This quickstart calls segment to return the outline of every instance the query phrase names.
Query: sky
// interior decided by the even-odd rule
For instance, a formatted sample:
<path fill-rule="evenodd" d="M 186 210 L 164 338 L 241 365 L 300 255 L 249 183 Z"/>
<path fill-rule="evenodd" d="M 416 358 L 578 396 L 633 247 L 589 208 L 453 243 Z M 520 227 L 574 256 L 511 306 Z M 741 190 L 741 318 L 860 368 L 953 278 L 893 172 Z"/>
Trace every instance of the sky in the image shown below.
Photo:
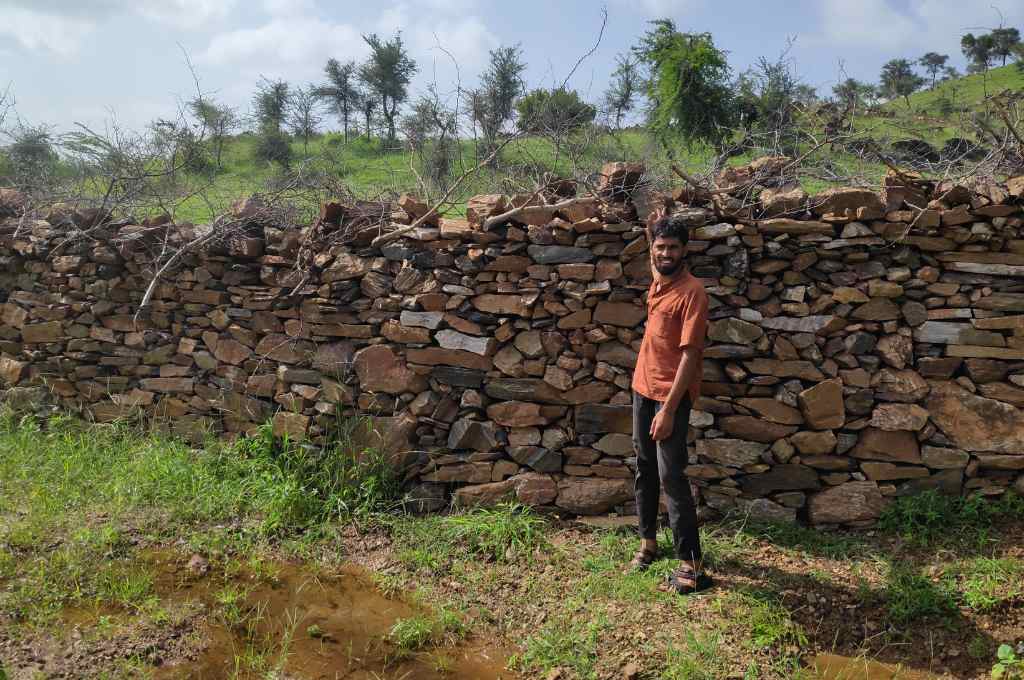
<path fill-rule="evenodd" d="M 746 69 L 763 56 L 774 59 L 785 51 L 799 77 L 825 95 L 843 76 L 875 81 L 882 63 L 894 57 L 916 59 L 929 50 L 947 54 L 960 70 L 965 66 L 958 43 L 964 31 L 982 32 L 1001 25 L 1024 28 L 1024 0 L 788 0 L 772 3 L 743 0 L 543 0 L 0 0 L 0 91 L 7 87 L 14 93 L 18 118 L 32 124 L 48 124 L 63 132 L 80 122 L 95 128 L 112 124 L 136 129 L 159 117 L 174 117 L 181 103 L 196 95 L 193 70 L 203 94 L 248 113 L 253 90 L 261 76 L 301 84 L 320 82 L 327 58 L 362 60 L 369 52 L 361 36 L 373 32 L 387 37 L 399 30 L 419 68 L 410 89 L 413 98 L 434 84 L 443 95 L 476 85 L 492 48 L 519 43 L 528 66 L 525 77 L 529 87 L 560 85 L 569 75 L 574 64 L 595 45 L 601 28 L 602 8 L 607 9 L 607 24 L 596 51 L 577 68 L 568 84 L 592 102 L 600 99 L 618 54 L 627 51 L 654 18 L 669 17 L 684 31 L 710 32 L 736 72 Z"/>

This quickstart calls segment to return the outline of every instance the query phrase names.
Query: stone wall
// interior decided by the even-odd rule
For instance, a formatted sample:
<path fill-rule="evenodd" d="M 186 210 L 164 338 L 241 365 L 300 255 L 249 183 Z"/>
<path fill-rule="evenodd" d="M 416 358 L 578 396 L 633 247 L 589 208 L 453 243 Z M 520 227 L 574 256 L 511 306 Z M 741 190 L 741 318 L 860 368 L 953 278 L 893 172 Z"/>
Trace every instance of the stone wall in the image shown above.
<path fill-rule="evenodd" d="M 271 419 L 276 433 L 321 441 L 341 411 L 372 414 L 423 507 L 439 507 L 452 491 L 460 503 L 493 502 L 504 497 L 583 514 L 631 511 L 630 373 L 642 337 L 649 272 L 642 218 L 659 202 L 683 212 L 693 224 L 689 263 L 712 299 L 702 395 L 691 416 L 689 472 L 706 514 L 738 509 L 763 517 L 808 519 L 815 524 L 863 524 L 875 519 L 889 497 L 924 489 L 998 495 L 1024 480 L 1024 180 L 962 187 L 891 175 L 881 193 L 840 188 L 809 198 L 793 186 L 762 179 L 759 204 L 722 194 L 702 203 L 682 189 L 674 195 L 689 207 L 634 186 L 640 169 L 619 163 L 602 171 L 602 197 L 566 201 L 566 186 L 554 186 L 547 205 L 530 205 L 510 220 L 482 229 L 485 220 L 523 202 L 526 197 L 482 196 L 469 201 L 466 219 L 435 219 L 387 245 L 371 247 L 379 227 L 367 225 L 356 208 L 329 204 L 314 226 L 291 232 L 266 223 L 251 200 L 235 208 L 233 237 L 185 258 L 158 283 L 150 310 L 135 315 L 151 276 L 153 251 L 192 240 L 208 227 L 122 221 L 90 230 L 97 215 L 57 208 L 44 218 L 7 217 L 0 228 L 0 383 L 46 386 L 60 403 L 102 422 L 139 414 L 188 438 L 210 431 L 235 436 Z M 393 221 L 409 223 L 427 210 L 408 195 L 391 208 Z"/>

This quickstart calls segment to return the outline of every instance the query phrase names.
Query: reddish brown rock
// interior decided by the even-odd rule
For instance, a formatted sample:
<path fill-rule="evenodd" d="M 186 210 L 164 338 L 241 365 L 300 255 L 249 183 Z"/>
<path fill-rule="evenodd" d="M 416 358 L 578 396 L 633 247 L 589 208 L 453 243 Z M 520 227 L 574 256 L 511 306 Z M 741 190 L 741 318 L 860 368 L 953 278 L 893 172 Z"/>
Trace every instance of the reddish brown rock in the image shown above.
<path fill-rule="evenodd" d="M 409 369 L 405 362 L 386 345 L 374 345 L 361 350 L 354 355 L 353 366 L 359 378 L 359 385 L 362 390 L 369 392 L 381 392 L 389 394 L 400 394 L 404 392 L 418 392 L 426 388 L 425 379 Z"/>
<path fill-rule="evenodd" d="M 558 493 L 555 503 L 558 507 L 580 515 L 592 515 L 606 513 L 616 506 L 634 499 L 633 481 L 628 479 L 575 478 L 571 480 L 562 480 L 558 485 Z"/>
<path fill-rule="evenodd" d="M 857 444 L 851 452 L 854 458 L 916 464 L 922 463 L 917 440 L 913 433 L 908 431 L 887 431 L 869 427 L 862 431 Z"/>
<path fill-rule="evenodd" d="M 986 452 L 1024 455 L 1024 412 L 1008 404 L 973 394 L 952 382 L 932 381 L 931 391 L 925 403 L 933 422 L 958 448 L 973 452 Z"/>
<path fill-rule="evenodd" d="M 838 378 L 821 382 L 799 394 L 798 399 L 807 427 L 814 429 L 833 429 L 842 427 L 846 420 L 842 383 Z"/>

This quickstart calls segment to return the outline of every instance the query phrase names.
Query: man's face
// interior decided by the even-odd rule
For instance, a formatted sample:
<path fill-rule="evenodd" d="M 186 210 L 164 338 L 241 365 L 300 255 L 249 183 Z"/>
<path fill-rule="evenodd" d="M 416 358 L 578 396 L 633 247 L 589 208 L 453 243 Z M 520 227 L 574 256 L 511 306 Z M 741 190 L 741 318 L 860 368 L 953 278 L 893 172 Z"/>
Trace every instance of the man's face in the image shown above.
<path fill-rule="evenodd" d="M 686 247 L 678 238 L 656 237 L 652 247 L 654 265 L 659 274 L 670 277 L 682 267 L 686 253 Z"/>

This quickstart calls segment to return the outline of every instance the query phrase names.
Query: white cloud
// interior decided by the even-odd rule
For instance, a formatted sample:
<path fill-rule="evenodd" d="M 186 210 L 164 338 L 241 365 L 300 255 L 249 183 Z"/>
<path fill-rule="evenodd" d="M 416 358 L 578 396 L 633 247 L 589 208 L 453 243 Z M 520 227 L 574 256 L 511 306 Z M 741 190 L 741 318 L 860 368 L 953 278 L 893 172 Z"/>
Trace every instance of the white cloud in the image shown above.
<path fill-rule="evenodd" d="M 95 23 L 86 18 L 73 17 L 36 11 L 16 6 L 0 7 L 0 35 L 8 35 L 28 50 L 47 50 L 60 56 L 67 57 L 77 52 L 89 35 L 95 28 Z"/>
<path fill-rule="evenodd" d="M 199 58 L 199 62 L 221 66 L 236 66 L 249 73 L 280 73 L 301 66 L 319 68 L 331 56 L 341 59 L 359 58 L 365 54 L 365 45 L 358 31 L 350 25 L 333 23 L 314 18 L 300 17 L 277 17 L 261 27 L 234 30 L 216 36 Z"/>
<path fill-rule="evenodd" d="M 145 0 L 147 1 L 126 3 L 142 15 L 152 20 L 185 28 L 197 28 L 206 26 L 212 22 L 223 20 L 230 14 L 236 4 L 236 0 Z"/>
<path fill-rule="evenodd" d="M 821 18 L 821 29 L 819 34 L 811 38 L 809 42 L 844 46 L 851 45 L 869 49 L 883 48 L 890 52 L 897 51 L 908 43 L 919 29 L 914 24 L 907 16 L 896 11 L 884 0 L 861 0 L 854 2 L 847 0 L 825 0 L 820 4 Z"/>

